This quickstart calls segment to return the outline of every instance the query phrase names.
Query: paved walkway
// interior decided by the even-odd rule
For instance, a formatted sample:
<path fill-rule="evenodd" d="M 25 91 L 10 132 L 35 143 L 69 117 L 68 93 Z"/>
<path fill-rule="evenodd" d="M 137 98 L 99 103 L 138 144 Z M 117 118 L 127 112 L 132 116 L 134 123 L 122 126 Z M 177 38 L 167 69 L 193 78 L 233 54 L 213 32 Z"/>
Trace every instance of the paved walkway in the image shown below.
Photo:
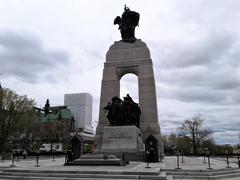
<path fill-rule="evenodd" d="M 17 166 L 11 168 L 10 166 L 12 162 L 9 160 L 5 160 L 3 163 L 0 159 L 0 170 L 3 169 L 29 170 L 39 170 L 62 171 L 84 171 L 88 172 L 92 171 L 97 172 L 101 172 L 105 171 L 110 172 L 148 172 L 157 173 L 161 171 L 174 171 L 177 166 L 177 158 L 174 156 L 166 156 L 163 162 L 155 163 L 151 163 L 148 165 L 152 168 L 145 168 L 147 163 L 139 162 L 131 162 L 126 166 L 63 166 L 65 159 L 62 157 L 56 157 L 54 162 L 51 157 L 40 157 L 39 162 L 40 167 L 36 167 L 36 160 L 33 158 L 24 160 L 16 161 L 13 163 Z M 206 163 L 203 163 L 203 157 L 183 157 L 183 163 L 181 157 L 179 160 L 180 164 L 180 168 L 183 170 L 196 171 L 200 171 L 207 170 L 208 166 L 207 159 L 206 157 Z M 211 167 L 216 170 L 219 169 L 225 169 L 227 165 L 226 163 L 226 159 L 222 158 L 210 158 Z M 233 168 L 237 168 L 238 166 L 235 161 L 235 159 L 232 159 L 230 165 Z M 236 178 L 229 178 L 229 180 L 236 180 Z"/>
<path fill-rule="evenodd" d="M 183 160 L 184 163 L 182 163 L 182 157 L 179 158 L 179 162 L 180 168 L 184 169 L 195 170 L 206 170 L 208 167 L 208 160 L 209 159 L 205 158 L 205 164 L 204 162 L 204 158 L 202 157 L 185 157 L 184 155 Z M 210 167 L 214 169 L 219 169 L 226 168 L 227 164 L 226 163 L 226 158 L 210 158 Z M 173 169 L 177 167 L 177 160 L 176 156 L 167 156 L 164 160 L 163 167 L 165 169 Z M 236 162 L 238 161 L 234 159 L 232 159 L 229 165 L 232 167 L 238 167 L 238 166 Z"/>

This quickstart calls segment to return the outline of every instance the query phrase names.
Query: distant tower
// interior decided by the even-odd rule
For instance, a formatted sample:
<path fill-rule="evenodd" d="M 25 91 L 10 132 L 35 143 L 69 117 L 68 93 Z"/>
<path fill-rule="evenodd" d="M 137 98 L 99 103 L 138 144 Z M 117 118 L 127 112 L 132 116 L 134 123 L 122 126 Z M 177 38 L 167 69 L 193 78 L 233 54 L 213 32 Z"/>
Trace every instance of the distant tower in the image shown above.
<path fill-rule="evenodd" d="M 75 131 L 84 131 L 84 132 L 93 134 L 92 123 L 92 96 L 88 93 L 76 93 L 72 94 L 65 94 L 64 97 L 64 105 L 67 106 L 68 110 L 69 108 L 73 114 L 75 122 L 74 121 L 74 125 Z"/>

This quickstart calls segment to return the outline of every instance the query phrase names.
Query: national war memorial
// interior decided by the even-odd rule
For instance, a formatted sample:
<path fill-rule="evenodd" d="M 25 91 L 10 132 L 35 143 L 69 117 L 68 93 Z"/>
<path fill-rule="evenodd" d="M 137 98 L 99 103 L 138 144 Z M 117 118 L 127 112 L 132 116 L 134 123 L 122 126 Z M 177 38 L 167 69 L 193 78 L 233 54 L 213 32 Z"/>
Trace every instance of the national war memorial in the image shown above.
<path fill-rule="evenodd" d="M 119 97 L 120 93 L 120 79 L 126 74 L 131 73 L 135 74 L 138 78 L 139 100 L 140 116 L 136 126 L 135 127 L 139 128 L 141 134 L 141 138 L 145 145 L 145 150 L 147 150 L 151 143 L 153 144 L 158 155 L 158 157 L 163 157 L 164 154 L 158 118 L 156 94 L 153 66 L 150 52 L 146 44 L 139 39 L 135 39 L 135 27 L 138 26 L 140 17 L 139 13 L 132 11 L 127 7 L 125 6 L 122 17 L 117 16 L 114 21 L 114 24 L 118 24 L 121 34 L 122 40 L 114 42 L 110 47 L 106 55 L 106 61 L 104 65 L 101 89 L 99 117 L 99 123 L 96 130 L 95 143 L 98 149 L 101 151 L 101 146 L 104 145 L 104 133 L 106 133 L 106 128 L 112 128 L 116 129 L 117 126 L 113 127 L 109 126 L 110 122 L 104 111 L 104 107 L 110 102 L 113 97 Z M 123 127 L 119 127 L 120 129 L 124 128 L 124 122 Z M 121 137 L 117 138 L 121 140 Z M 125 98 L 130 98 L 126 96 Z M 121 149 L 126 151 L 126 149 Z"/>

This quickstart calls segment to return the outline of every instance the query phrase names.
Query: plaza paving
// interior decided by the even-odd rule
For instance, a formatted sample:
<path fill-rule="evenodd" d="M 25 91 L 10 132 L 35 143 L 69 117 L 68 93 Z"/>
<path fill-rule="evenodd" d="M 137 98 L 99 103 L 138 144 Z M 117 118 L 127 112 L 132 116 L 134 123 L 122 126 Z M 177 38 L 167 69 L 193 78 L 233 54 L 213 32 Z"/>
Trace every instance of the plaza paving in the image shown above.
<path fill-rule="evenodd" d="M 56 157 L 54 162 L 51 156 L 48 157 L 40 157 L 39 162 L 40 167 L 36 167 L 36 162 L 35 158 L 31 158 L 24 160 L 16 161 L 13 163 L 17 166 L 11 168 L 10 166 L 12 162 L 10 160 L 0 161 L 0 171 L 17 171 L 15 172 L 25 171 L 54 172 L 65 172 L 72 173 L 79 172 L 87 174 L 125 174 L 132 175 L 137 174 L 148 175 L 155 175 L 160 174 L 163 172 L 167 172 L 164 174 L 172 174 L 173 178 L 175 173 L 175 180 L 179 178 L 184 179 L 184 175 L 190 173 L 200 175 L 204 173 L 210 173 L 215 171 L 220 174 L 224 174 L 225 172 L 221 173 L 219 172 L 224 171 L 239 172 L 239 178 L 236 174 L 233 178 L 220 178 L 223 179 L 227 179 L 231 180 L 240 179 L 240 169 L 238 168 L 237 159 L 235 158 L 230 158 L 230 164 L 231 168 L 226 168 L 226 158 L 211 158 L 210 160 L 212 169 L 208 169 L 207 157 L 206 159 L 206 163 L 203 163 L 203 157 L 183 157 L 184 163 L 182 163 L 181 156 L 179 160 L 180 164 L 180 170 L 176 170 L 177 164 L 177 158 L 174 156 L 166 156 L 162 162 L 156 163 L 151 163 L 148 165 L 152 168 L 146 168 L 147 163 L 139 162 L 131 162 L 126 166 L 63 166 L 65 161 L 64 157 Z M 182 173 L 182 176 L 177 176 L 176 173 Z M 192 179 L 198 179 L 197 177 Z M 190 175 L 188 179 L 191 177 Z"/>

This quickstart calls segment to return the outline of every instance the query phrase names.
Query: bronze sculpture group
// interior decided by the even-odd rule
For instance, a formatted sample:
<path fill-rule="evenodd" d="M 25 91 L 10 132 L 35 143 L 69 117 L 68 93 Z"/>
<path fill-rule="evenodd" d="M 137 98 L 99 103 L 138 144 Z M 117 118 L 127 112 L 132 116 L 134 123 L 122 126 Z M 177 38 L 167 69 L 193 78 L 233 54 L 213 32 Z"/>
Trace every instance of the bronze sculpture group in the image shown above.
<path fill-rule="evenodd" d="M 141 113 L 140 109 L 137 103 L 134 102 L 131 97 L 127 94 L 123 101 L 118 97 L 116 96 L 112 98 L 112 101 L 108 103 L 106 107 L 104 107 L 105 112 L 108 112 L 107 117 L 111 126 L 121 126 L 134 125 L 139 128 L 140 115 Z"/>
<path fill-rule="evenodd" d="M 139 127 L 139 123 L 141 111 L 137 103 L 134 102 L 131 97 L 127 94 L 123 101 L 118 97 L 116 96 L 112 98 L 112 102 L 109 102 L 105 108 L 104 107 L 105 112 L 108 112 L 107 117 L 109 121 L 111 126 L 132 125 Z M 121 35 L 123 41 L 133 43 L 136 41 L 135 34 L 135 27 L 138 26 L 140 16 L 138 12 L 131 11 L 125 4 L 124 11 L 121 17 L 117 16 L 114 21 L 114 25 L 118 24 L 120 29 Z"/>
<path fill-rule="evenodd" d="M 116 17 L 114 21 L 114 25 L 118 24 L 119 26 L 118 30 L 119 29 L 120 29 L 121 35 L 123 41 L 132 43 L 136 41 L 135 34 L 135 27 L 138 26 L 140 16 L 138 12 L 132 11 L 125 5 L 123 15 L 122 13 L 122 17 L 118 16 Z"/>

